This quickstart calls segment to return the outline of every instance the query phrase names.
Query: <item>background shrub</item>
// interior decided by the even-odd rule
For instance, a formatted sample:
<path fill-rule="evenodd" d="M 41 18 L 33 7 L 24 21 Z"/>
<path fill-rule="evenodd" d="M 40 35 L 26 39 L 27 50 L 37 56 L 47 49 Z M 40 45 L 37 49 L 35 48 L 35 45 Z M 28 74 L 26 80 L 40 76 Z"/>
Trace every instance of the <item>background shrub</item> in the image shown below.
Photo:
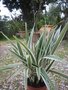
<path fill-rule="evenodd" d="M 12 20 L 10 21 L 0 21 L 0 31 L 1 31 L 9 37 L 13 37 L 11 36 L 16 35 L 16 33 L 20 31 L 24 31 L 25 30 L 24 23 L 23 21 Z M 0 35 L 0 39 L 3 39 L 3 37 L 1 33 Z"/>

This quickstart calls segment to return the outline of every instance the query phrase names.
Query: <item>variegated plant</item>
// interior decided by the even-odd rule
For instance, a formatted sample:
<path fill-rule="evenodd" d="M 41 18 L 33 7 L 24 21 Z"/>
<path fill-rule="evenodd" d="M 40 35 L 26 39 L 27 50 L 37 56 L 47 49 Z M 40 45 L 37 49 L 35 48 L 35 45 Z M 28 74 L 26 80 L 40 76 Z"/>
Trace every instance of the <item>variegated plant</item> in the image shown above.
<path fill-rule="evenodd" d="M 61 27 L 60 26 L 58 30 L 57 28 L 57 31 L 55 27 L 54 30 L 51 31 L 48 38 L 44 35 L 46 35 L 46 33 L 42 33 L 40 37 L 36 43 L 33 43 L 32 41 L 34 30 L 34 26 L 33 28 L 30 35 L 29 39 L 26 45 L 22 42 L 16 37 L 14 36 L 15 39 L 17 43 L 16 45 L 12 43 L 10 39 L 5 35 L 3 34 L 11 43 L 13 47 L 11 50 L 12 54 L 13 53 L 20 58 L 21 62 L 23 63 L 26 68 L 26 72 L 27 71 L 29 72 L 27 73 L 32 82 L 34 81 L 34 76 L 37 76 L 38 78 L 38 82 L 40 79 L 41 78 L 42 78 L 48 89 L 49 90 L 55 90 L 54 86 L 52 82 L 48 76 L 48 73 L 51 72 L 58 74 L 66 78 L 68 78 L 68 76 L 65 75 L 56 71 L 53 71 L 50 69 L 52 65 L 54 62 L 55 61 L 59 62 L 63 61 L 62 62 L 64 61 L 59 57 L 55 55 L 54 54 L 55 51 L 58 46 L 62 40 L 65 34 L 68 29 L 68 23 L 66 23 L 66 24 L 60 33 L 60 31 Z M 14 65 L 9 66 L 11 65 L 8 66 L 0 69 L 1 70 L 2 70 L 6 68 L 10 68 L 14 67 Z M 15 67 L 18 65 L 19 64 L 15 64 Z M 21 65 L 20 62 L 19 65 Z"/>

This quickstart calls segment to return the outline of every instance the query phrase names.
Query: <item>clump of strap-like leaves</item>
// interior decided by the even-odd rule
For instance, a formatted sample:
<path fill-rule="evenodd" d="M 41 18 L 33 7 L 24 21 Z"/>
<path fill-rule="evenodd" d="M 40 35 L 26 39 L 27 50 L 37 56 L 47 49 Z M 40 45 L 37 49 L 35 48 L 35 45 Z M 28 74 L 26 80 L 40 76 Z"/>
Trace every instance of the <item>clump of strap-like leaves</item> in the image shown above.
<path fill-rule="evenodd" d="M 61 27 L 58 27 L 60 28 L 56 30 L 56 28 L 53 28 L 55 29 L 51 31 L 48 38 L 47 37 L 45 33 L 42 33 L 40 37 L 36 43 L 33 43 L 32 41 L 34 30 L 34 26 L 33 28 L 30 35 L 29 39 L 26 45 L 22 42 L 16 37 L 14 36 L 15 39 L 17 43 L 16 45 L 12 43 L 8 37 L 3 34 L 11 43 L 13 47 L 12 46 L 11 52 L 13 53 L 20 58 L 21 61 L 26 68 L 26 71 L 29 73 L 27 73 L 29 77 L 29 78 L 33 83 L 34 81 L 34 76 L 37 76 L 38 80 L 37 83 L 42 77 L 42 79 L 46 85 L 48 89 L 49 90 L 55 90 L 54 86 L 48 75 L 49 72 L 52 72 L 60 75 L 66 78 L 68 78 L 68 76 L 65 75 L 56 71 L 54 71 L 50 69 L 52 65 L 54 62 L 55 61 L 63 62 L 63 60 L 59 57 L 55 55 L 54 54 L 55 51 L 58 45 L 59 45 L 63 38 L 68 28 L 68 22 L 64 27 L 60 33 Z M 11 66 L 9 65 L 7 68 L 15 67 L 13 66 L 15 65 Z M 18 64 L 15 64 L 16 67 Z M 23 65 L 21 64 L 19 63 L 19 65 Z"/>

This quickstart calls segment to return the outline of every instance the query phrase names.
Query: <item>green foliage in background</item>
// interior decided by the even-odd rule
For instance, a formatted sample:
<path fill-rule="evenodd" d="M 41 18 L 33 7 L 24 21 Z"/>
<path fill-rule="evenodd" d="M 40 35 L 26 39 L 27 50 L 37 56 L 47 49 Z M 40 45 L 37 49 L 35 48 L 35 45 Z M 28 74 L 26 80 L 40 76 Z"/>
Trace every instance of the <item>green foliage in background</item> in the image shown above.
<path fill-rule="evenodd" d="M 45 21 L 46 20 L 42 19 L 38 21 L 37 24 L 37 30 L 39 30 L 44 24 L 45 26 Z"/>
<path fill-rule="evenodd" d="M 46 14 L 46 18 L 45 16 L 46 20 L 46 23 L 49 24 L 53 24 L 54 25 L 61 21 L 61 14 L 60 16 L 61 12 L 60 7 L 55 4 L 51 4 L 50 8 L 49 6 L 49 10 Z"/>
<path fill-rule="evenodd" d="M 11 36 L 16 35 L 16 33 L 18 33 L 20 31 L 24 31 L 25 30 L 25 26 L 23 21 L 12 20 L 10 21 L 2 21 L 4 20 L 0 21 L 0 31 L 3 31 L 1 32 L 6 33 L 4 34 L 8 36 L 9 37 L 13 37 Z M 4 38 L 2 34 L 0 33 L 0 39 Z"/>

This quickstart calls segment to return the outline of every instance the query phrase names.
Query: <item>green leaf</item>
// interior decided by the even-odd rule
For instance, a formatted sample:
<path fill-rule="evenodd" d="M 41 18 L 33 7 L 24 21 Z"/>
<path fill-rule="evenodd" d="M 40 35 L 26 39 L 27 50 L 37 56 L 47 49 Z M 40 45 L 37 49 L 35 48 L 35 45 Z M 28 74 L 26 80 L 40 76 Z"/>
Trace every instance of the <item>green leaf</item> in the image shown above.
<path fill-rule="evenodd" d="M 68 76 L 60 72 L 52 70 L 50 70 L 48 71 L 59 75 L 67 79 L 68 79 Z"/>
<path fill-rule="evenodd" d="M 24 65 L 28 67 L 26 58 L 24 57 L 23 57 L 14 51 L 10 50 L 10 51 L 16 55 L 17 57 L 21 59 L 21 60 L 24 64 Z M 32 66 L 34 67 L 38 67 L 34 62 L 33 64 L 31 60 Z"/>
<path fill-rule="evenodd" d="M 51 54 L 53 54 L 60 43 L 63 39 L 66 32 L 67 32 L 68 28 L 68 22 L 67 22 L 61 32 L 59 37 L 56 41 L 54 46 L 53 47 L 51 51 Z M 48 71 L 54 62 L 54 60 L 53 60 L 48 67 L 46 71 Z"/>
<path fill-rule="evenodd" d="M 61 29 L 61 25 L 56 31 L 53 38 L 53 43 L 59 38 Z"/>
<path fill-rule="evenodd" d="M 35 24 L 34 25 L 31 32 L 28 42 L 28 48 L 32 49 L 32 41 L 34 32 Z"/>
<path fill-rule="evenodd" d="M 39 68 L 36 68 L 36 71 L 37 75 L 39 81 L 40 79 L 40 71 L 41 67 L 37 67 Z"/>
<path fill-rule="evenodd" d="M 49 78 L 46 71 L 45 70 L 41 68 L 41 76 L 44 82 L 48 89 L 49 90 L 55 90 L 55 87 L 51 80 Z"/>
<path fill-rule="evenodd" d="M 24 80 L 25 90 L 27 90 L 27 82 L 28 70 L 26 67 L 24 70 Z"/>
<path fill-rule="evenodd" d="M 61 25 L 56 31 L 56 27 L 51 38 L 49 50 L 50 54 L 52 54 L 52 48 L 53 48 L 55 44 L 57 39 L 59 38 L 61 29 Z"/>
<path fill-rule="evenodd" d="M 52 60 L 62 62 L 63 61 L 62 58 L 58 57 L 60 56 L 52 55 L 48 55 L 44 57 L 41 59 L 46 59 L 50 60 L 54 61 Z"/>
<path fill-rule="evenodd" d="M 46 72 L 48 72 L 54 62 L 54 59 L 48 66 L 46 69 Z"/>
<path fill-rule="evenodd" d="M 13 47 L 13 51 L 18 54 L 18 50 L 17 49 Z M 9 48 L 9 50 L 10 50 L 10 49 Z"/>
<path fill-rule="evenodd" d="M 19 57 L 26 67 L 26 64 L 27 66 L 26 59 L 14 51 L 10 50 L 10 51 L 16 55 L 18 57 Z"/>
<path fill-rule="evenodd" d="M 23 53 L 20 45 L 18 41 L 17 43 L 18 48 L 20 55 L 24 56 L 23 55 Z"/>
<path fill-rule="evenodd" d="M 40 38 L 37 43 L 35 47 L 36 47 L 36 58 L 38 64 L 38 60 L 40 55 L 39 55 L 41 51 L 42 47 L 43 37 L 43 33 L 40 37 Z"/>
<path fill-rule="evenodd" d="M 19 73 L 22 69 L 20 66 L 19 68 L 15 70 L 13 74 L 8 78 L 8 82 L 9 82 L 14 79 L 15 79 L 15 78 Z"/>
<path fill-rule="evenodd" d="M 32 64 L 32 60 L 30 56 L 28 54 L 26 57 L 28 67 L 31 68 Z"/>
<path fill-rule="evenodd" d="M 68 21 L 62 30 L 58 39 L 57 39 L 55 44 L 52 50 L 52 53 L 54 53 L 54 52 L 64 37 L 64 36 L 68 29 Z"/>
<path fill-rule="evenodd" d="M 14 45 L 10 39 L 2 32 L 2 34 L 11 44 L 11 45 L 17 49 L 16 45 Z"/>
<path fill-rule="evenodd" d="M 28 34 L 27 23 L 25 21 L 25 27 L 26 37 L 27 42 L 28 40 Z"/>
<path fill-rule="evenodd" d="M 34 55 L 30 49 L 22 42 L 16 37 L 14 36 L 15 39 L 19 42 L 20 42 L 20 44 L 24 47 L 27 52 L 31 57 L 33 61 L 33 63 L 37 64 L 36 63 L 36 59 Z"/>
<path fill-rule="evenodd" d="M 15 68 L 23 64 L 21 63 L 14 63 L 16 64 L 11 64 L 0 67 L 0 71 L 4 71 L 3 70 Z"/>
<path fill-rule="evenodd" d="M 58 57 L 60 56 L 52 55 L 48 55 L 40 59 L 38 63 L 39 63 L 40 66 L 41 61 L 43 60 L 54 61 L 52 60 L 56 61 L 63 62 L 62 58 Z"/>
<path fill-rule="evenodd" d="M 50 50 L 50 46 L 52 42 L 52 38 L 54 37 L 55 29 L 58 27 L 55 27 L 50 33 L 48 39 L 47 37 L 47 42 L 44 49 L 46 51 L 42 54 L 44 54 L 44 56 L 49 55 L 51 53 Z"/>

